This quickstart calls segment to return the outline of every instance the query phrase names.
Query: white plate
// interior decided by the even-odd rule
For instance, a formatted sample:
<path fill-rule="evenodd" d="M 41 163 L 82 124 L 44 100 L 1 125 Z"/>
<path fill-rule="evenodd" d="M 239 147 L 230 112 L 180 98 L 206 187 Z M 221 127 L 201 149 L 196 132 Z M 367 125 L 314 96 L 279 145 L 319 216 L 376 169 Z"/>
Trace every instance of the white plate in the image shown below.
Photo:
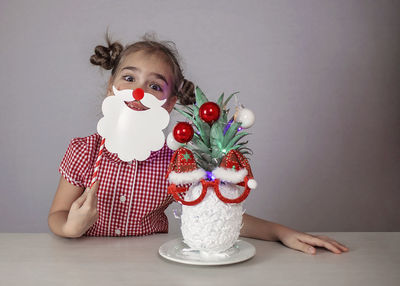
<path fill-rule="evenodd" d="M 182 238 L 178 238 L 167 242 L 162 245 L 159 249 L 159 254 L 163 257 L 167 259 L 172 261 L 186 264 L 199 265 L 224 265 L 238 263 L 249 259 L 253 257 L 256 253 L 255 248 L 253 245 L 245 241 L 239 240 L 235 243 L 233 247 L 222 253 L 214 254 L 204 254 L 199 251 L 191 250 L 182 240 Z"/>

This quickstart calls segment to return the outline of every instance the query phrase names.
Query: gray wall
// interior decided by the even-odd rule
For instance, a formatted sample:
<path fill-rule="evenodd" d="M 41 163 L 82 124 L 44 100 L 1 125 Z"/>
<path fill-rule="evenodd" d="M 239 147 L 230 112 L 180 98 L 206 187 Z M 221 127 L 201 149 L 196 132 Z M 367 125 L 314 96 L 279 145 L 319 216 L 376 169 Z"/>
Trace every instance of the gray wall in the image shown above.
<path fill-rule="evenodd" d="M 1 92 L 0 227 L 0 232 L 46 232 L 48 211 L 59 179 L 58 166 L 71 138 L 89 135 L 95 131 L 108 74 L 90 65 L 88 60 L 95 45 L 103 43 L 103 36 L 107 26 L 115 39 L 125 43 L 135 41 L 147 31 L 156 31 L 161 38 L 175 41 L 182 57 L 186 76 L 198 84 L 210 98 L 216 98 L 223 90 L 227 93 L 239 90 L 241 102 L 255 111 L 257 118 L 250 144 L 255 154 L 252 159 L 253 168 L 260 187 L 253 192 L 245 204 L 248 213 L 305 231 L 400 231 L 400 151 L 400 95 L 400 1 L 99 1 L 70 1 L 0 1 L 0 76 Z M 172 219 L 172 229 L 177 229 L 177 221 Z M 171 216 L 175 204 L 167 210 Z"/>

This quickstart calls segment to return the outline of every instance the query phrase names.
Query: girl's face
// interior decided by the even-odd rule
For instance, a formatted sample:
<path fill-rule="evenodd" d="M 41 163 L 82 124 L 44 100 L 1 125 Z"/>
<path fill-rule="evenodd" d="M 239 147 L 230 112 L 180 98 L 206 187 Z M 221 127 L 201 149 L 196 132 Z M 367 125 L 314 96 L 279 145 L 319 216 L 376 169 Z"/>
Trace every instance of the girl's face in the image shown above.
<path fill-rule="evenodd" d="M 173 82 L 173 74 L 171 68 L 165 62 L 161 56 L 156 54 L 147 54 L 143 51 L 139 51 L 127 55 L 115 74 L 114 79 L 110 78 L 108 86 L 108 95 L 113 95 L 112 88 L 113 84 L 118 90 L 142 88 L 145 93 L 151 93 L 160 100 L 167 99 L 166 103 L 162 106 L 170 113 L 177 100 L 177 96 L 172 94 Z"/>

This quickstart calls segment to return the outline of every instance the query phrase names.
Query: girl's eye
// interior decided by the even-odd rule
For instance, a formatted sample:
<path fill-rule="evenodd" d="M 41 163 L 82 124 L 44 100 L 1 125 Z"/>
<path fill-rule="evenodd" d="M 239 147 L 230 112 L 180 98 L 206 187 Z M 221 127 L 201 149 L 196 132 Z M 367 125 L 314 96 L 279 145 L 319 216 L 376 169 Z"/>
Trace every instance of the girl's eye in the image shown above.
<path fill-rule="evenodd" d="M 152 88 L 154 90 L 158 91 L 162 91 L 162 89 L 159 85 L 155 84 L 150 84 L 150 88 Z"/>
<path fill-rule="evenodd" d="M 133 82 L 134 81 L 134 77 L 129 75 L 125 75 L 127 76 L 123 76 L 123 79 L 129 82 Z"/>

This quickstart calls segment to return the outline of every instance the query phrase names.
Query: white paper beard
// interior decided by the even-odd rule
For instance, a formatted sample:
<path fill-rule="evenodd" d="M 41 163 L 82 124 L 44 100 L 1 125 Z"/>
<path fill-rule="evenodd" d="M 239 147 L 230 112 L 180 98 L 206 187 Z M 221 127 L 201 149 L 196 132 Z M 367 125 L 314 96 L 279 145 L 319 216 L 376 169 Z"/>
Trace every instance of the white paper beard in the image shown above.
<path fill-rule="evenodd" d="M 169 124 L 169 114 L 162 106 L 166 100 L 159 100 L 151 94 L 146 93 L 140 102 L 150 109 L 139 111 L 133 110 L 126 105 L 125 101 L 128 102 L 135 100 L 132 95 L 133 90 L 123 90 L 119 91 L 113 86 L 115 96 L 109 96 L 103 100 L 102 109 L 104 117 L 99 120 L 97 127 L 98 132 L 105 140 L 105 146 L 107 150 L 118 155 L 120 159 L 127 162 L 134 160 L 142 161 L 147 159 L 152 151 L 160 150 L 163 146 L 165 141 L 165 137 L 162 131 Z"/>

